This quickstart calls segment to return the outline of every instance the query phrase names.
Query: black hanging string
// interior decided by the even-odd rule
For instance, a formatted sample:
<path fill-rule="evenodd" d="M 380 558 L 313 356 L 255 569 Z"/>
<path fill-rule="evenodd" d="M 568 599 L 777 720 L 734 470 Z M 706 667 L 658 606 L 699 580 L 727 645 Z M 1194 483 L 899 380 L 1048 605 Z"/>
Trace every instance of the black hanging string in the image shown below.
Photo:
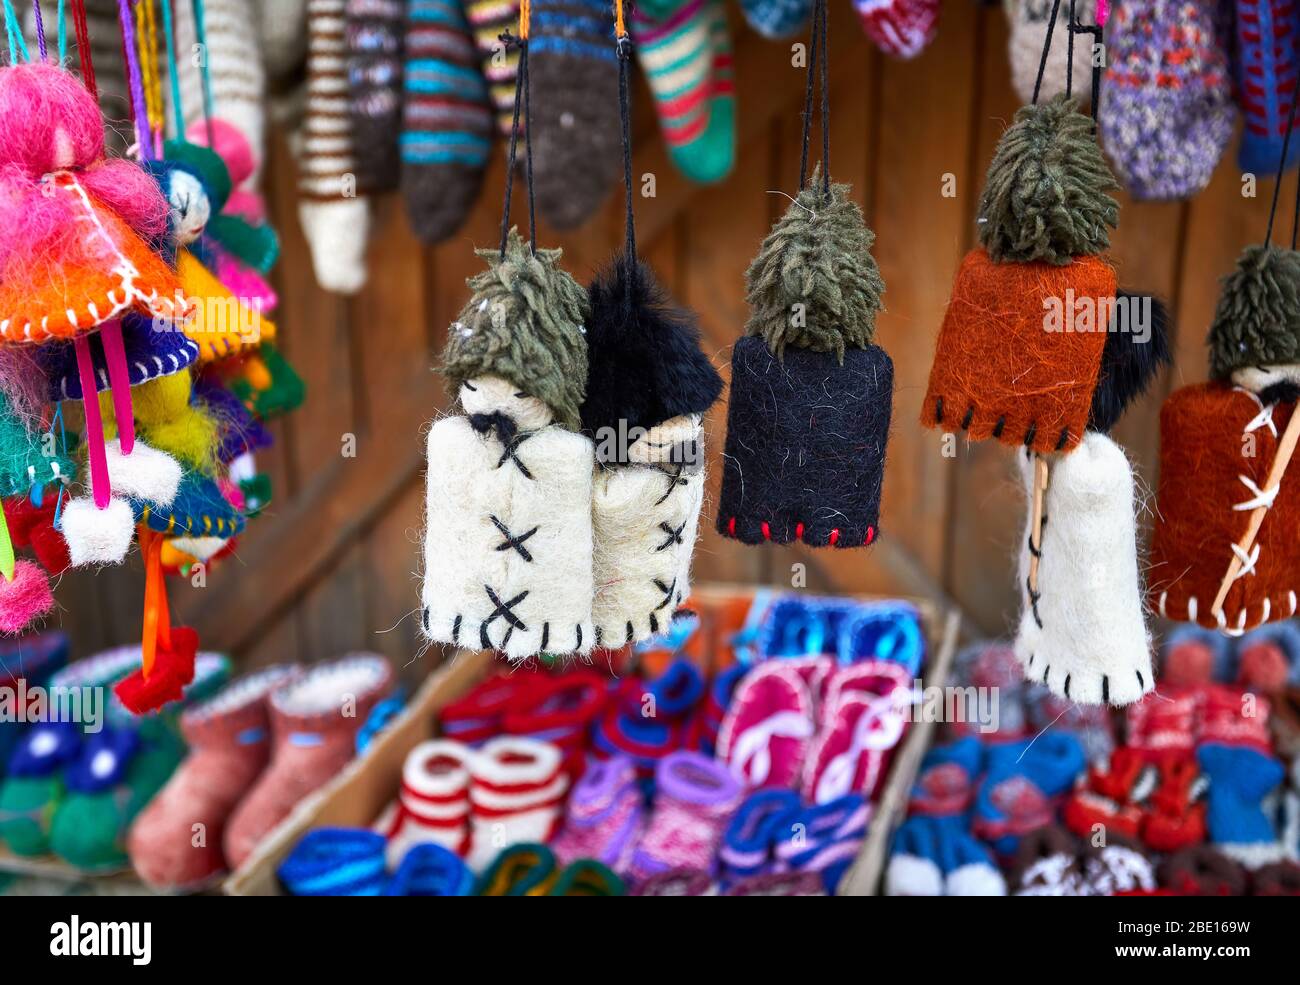
<path fill-rule="evenodd" d="M 501 225 L 500 255 L 503 259 L 506 255 L 517 157 L 517 148 L 520 131 L 521 108 L 525 133 L 531 134 L 529 95 L 528 50 L 528 38 L 516 37 L 507 31 L 499 37 L 508 49 L 515 46 L 519 51 L 512 124 L 508 155 L 503 213 Z M 537 249 L 532 156 L 532 143 L 530 138 L 525 144 L 525 175 L 528 203 L 528 219 L 530 250 L 535 254 Z"/>
<path fill-rule="evenodd" d="M 813 110 L 813 97 L 815 81 L 819 81 L 821 90 L 822 170 L 823 196 L 830 199 L 830 158 L 827 21 L 826 0 L 815 0 L 810 37 L 803 123 L 799 184 L 800 190 L 806 186 Z"/>
<path fill-rule="evenodd" d="M 1060 0 L 1054 0 L 1048 23 L 1044 46 L 1042 51 L 1031 102 L 1033 104 L 1037 104 L 1039 97 L 1057 18 L 1059 14 Z"/>
<path fill-rule="evenodd" d="M 1282 187 L 1295 120 L 1297 100 L 1293 98 L 1290 109 L 1273 192 L 1264 242 L 1265 247 L 1270 246 L 1276 212 Z M 1298 188 L 1296 209 L 1293 219 L 1293 228 L 1290 248 L 1295 249 L 1297 241 L 1297 227 L 1300 223 L 1300 188 Z"/>
<path fill-rule="evenodd" d="M 1078 21 L 1076 14 L 1076 0 L 1070 0 L 1068 17 L 1067 60 L 1065 96 L 1070 99 L 1073 95 L 1073 75 L 1075 34 L 1087 34 L 1091 37 L 1090 52 L 1102 42 L 1103 30 L 1100 25 L 1085 25 Z M 1054 0 L 1048 24 L 1031 102 L 1036 105 L 1039 100 L 1047 62 L 1050 52 L 1056 21 L 1059 15 L 1060 0 Z M 1090 113 L 1095 123 L 1100 97 L 1101 65 L 1091 64 L 1091 98 Z"/>
<path fill-rule="evenodd" d="M 619 103 L 623 160 L 623 176 L 625 188 L 625 236 L 624 259 L 628 289 L 624 294 L 624 304 L 629 316 L 633 305 L 633 292 L 631 288 L 639 273 L 636 248 L 630 114 L 630 63 L 633 52 L 633 44 L 629 35 L 624 33 L 615 38 L 619 68 Z"/>

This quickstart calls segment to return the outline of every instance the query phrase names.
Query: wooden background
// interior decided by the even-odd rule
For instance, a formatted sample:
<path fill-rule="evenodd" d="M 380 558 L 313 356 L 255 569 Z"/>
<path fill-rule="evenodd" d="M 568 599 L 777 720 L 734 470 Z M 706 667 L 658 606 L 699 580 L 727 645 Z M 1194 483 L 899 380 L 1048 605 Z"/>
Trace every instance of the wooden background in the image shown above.
<path fill-rule="evenodd" d="M 421 250 L 395 196 L 378 201 L 368 284 L 355 298 L 334 297 L 316 287 L 295 214 L 294 170 L 282 137 L 275 138 L 266 189 L 285 247 L 277 275 L 283 347 L 310 387 L 307 405 L 276 427 L 277 445 L 264 459 L 275 481 L 276 502 L 242 540 L 238 556 L 213 568 L 203 589 L 171 581 L 172 609 L 200 631 L 204 644 L 257 662 L 324 658 L 351 649 L 377 649 L 419 673 L 417 622 L 424 427 L 447 403 L 434 368 L 447 326 L 465 298 L 464 278 L 481 267 L 471 247 L 495 244 L 505 166 L 497 159 L 475 212 L 452 242 Z M 946 0 L 938 40 L 918 59 L 907 64 L 883 58 L 865 39 L 848 2 L 831 3 L 832 173 L 852 185 L 878 238 L 874 251 L 888 286 L 877 340 L 895 360 L 897 388 L 882 518 L 883 537 L 873 549 L 839 551 L 740 546 L 711 532 L 726 408 L 720 404 L 708 420 L 712 476 L 694 577 L 790 585 L 793 564 L 803 563 L 812 590 L 905 592 L 948 596 L 986 632 L 1002 632 L 1015 617 L 1014 561 L 1021 521 L 1012 454 L 1000 445 L 960 443 L 956 458 L 941 455 L 941 435 L 917 424 L 934 341 L 958 261 L 974 241 L 973 213 L 994 143 L 1017 106 L 1009 84 L 1004 14 L 966 0 Z M 657 197 L 637 201 L 640 250 L 680 301 L 698 311 L 714 361 L 724 373 L 746 318 L 742 274 L 760 242 L 797 182 L 804 72 L 791 64 L 791 43 L 767 41 L 746 28 L 733 4 L 739 123 L 737 167 L 720 187 L 693 187 L 674 170 L 658 137 L 648 95 L 639 81 L 634 121 L 636 175 L 655 174 Z M 1262 238 L 1273 184 L 1261 180 L 1255 198 L 1245 198 L 1230 148 L 1208 189 L 1187 204 L 1123 204 L 1113 250 L 1123 286 L 1156 292 L 1168 300 L 1176 322 L 1176 365 L 1118 429 L 1144 490 L 1154 489 L 1159 403 L 1169 389 L 1205 377 L 1204 336 L 1222 277 L 1243 245 Z M 136 558 L 125 569 L 67 575 L 57 593 L 78 653 L 139 638 L 142 571 Z M 576 234 L 541 233 L 543 244 L 564 246 L 566 266 L 583 282 L 622 240 L 621 201 L 614 194 L 604 210 Z M 1290 216 L 1295 191 L 1285 189 L 1279 213 Z M 942 196 L 944 175 L 956 177 L 956 197 Z M 355 435 L 356 457 L 342 457 L 346 435 Z"/>

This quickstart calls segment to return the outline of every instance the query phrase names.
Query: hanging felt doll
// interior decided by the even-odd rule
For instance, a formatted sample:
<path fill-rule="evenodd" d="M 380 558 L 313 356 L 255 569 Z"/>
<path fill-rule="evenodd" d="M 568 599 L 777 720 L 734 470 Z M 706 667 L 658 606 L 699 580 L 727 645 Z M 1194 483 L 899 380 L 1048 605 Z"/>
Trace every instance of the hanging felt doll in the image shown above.
<path fill-rule="evenodd" d="M 690 314 L 673 306 L 649 268 L 636 258 L 631 185 L 627 182 L 627 246 L 591 284 L 587 340 L 589 369 L 581 424 L 595 441 L 597 462 L 592 497 L 595 595 L 593 613 L 597 642 L 612 648 L 632 643 L 666 630 L 675 611 L 689 593 L 689 573 L 703 497 L 704 471 L 702 416 L 721 394 L 722 380 L 700 347 L 700 332 Z M 626 77 L 631 50 L 625 36 L 619 38 L 620 106 L 625 132 L 630 132 Z M 624 143 L 625 177 L 631 178 L 630 141 Z"/>
<path fill-rule="evenodd" d="M 422 623 L 428 639 L 474 648 L 499 650 L 516 660 L 543 653 L 586 653 L 594 646 L 591 497 L 594 456 L 592 442 L 577 432 L 587 376 L 586 293 L 559 265 L 559 250 L 535 250 L 512 229 L 503 250 L 480 251 L 489 268 L 468 281 L 473 295 L 449 330 L 444 372 L 464 414 L 437 421 L 429 432 Z"/>
<path fill-rule="evenodd" d="M 767 236 L 746 274 L 746 299 L 752 309 L 745 336 L 733 348 L 724 471 L 716 522 L 719 533 L 750 544 L 802 542 L 810 546 L 855 547 L 871 544 L 877 536 L 886 445 L 892 409 L 893 364 L 886 352 L 872 343 L 885 285 L 870 251 L 874 238 L 846 185 L 832 185 L 827 171 L 828 122 L 823 101 L 823 163 L 784 214 Z M 819 1 L 814 11 L 812 72 L 821 28 L 820 49 L 824 52 L 825 5 Z"/>

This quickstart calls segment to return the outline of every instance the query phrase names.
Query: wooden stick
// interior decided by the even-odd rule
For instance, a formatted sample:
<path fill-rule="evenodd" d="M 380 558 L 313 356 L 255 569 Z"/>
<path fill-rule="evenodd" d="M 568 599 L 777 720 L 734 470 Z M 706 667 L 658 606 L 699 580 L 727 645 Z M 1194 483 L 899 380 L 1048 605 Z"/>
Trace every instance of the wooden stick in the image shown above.
<path fill-rule="evenodd" d="M 1044 497 L 1049 475 L 1047 463 L 1044 457 L 1034 454 L 1034 476 L 1031 512 L 1030 540 L 1031 556 L 1029 562 L 1029 589 L 1036 594 L 1038 587 L 1038 573 L 1042 543 L 1042 529 Z"/>
<path fill-rule="evenodd" d="M 1246 531 L 1238 543 L 1239 552 L 1235 551 L 1211 609 L 1211 615 L 1220 616 L 1228 593 L 1242 566 L 1241 556 L 1248 553 L 1253 545 L 1268 509 L 1268 505 L 1259 505 L 1252 510 Z M 1265 492 L 1276 487 L 1282 480 L 1300 438 L 1300 404 L 1294 410 L 1279 443 L 1264 488 Z"/>

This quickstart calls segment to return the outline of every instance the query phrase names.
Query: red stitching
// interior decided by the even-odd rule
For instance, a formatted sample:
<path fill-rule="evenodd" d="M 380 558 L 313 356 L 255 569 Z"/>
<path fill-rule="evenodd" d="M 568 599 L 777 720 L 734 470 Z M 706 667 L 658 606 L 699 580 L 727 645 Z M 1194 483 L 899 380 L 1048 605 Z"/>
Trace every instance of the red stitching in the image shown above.
<path fill-rule="evenodd" d="M 733 515 L 728 522 L 728 535 L 734 538 L 736 534 L 735 533 L 736 518 Z"/>
<path fill-rule="evenodd" d="M 838 528 L 833 528 L 830 533 L 829 542 L 830 546 L 835 546 L 839 539 L 840 533 Z"/>
<path fill-rule="evenodd" d="M 873 542 L 875 535 L 874 527 L 870 525 L 867 529 L 864 545 L 869 545 Z"/>
<path fill-rule="evenodd" d="M 796 539 L 803 540 L 804 534 L 804 526 L 803 522 L 797 522 L 795 531 L 796 533 Z"/>
<path fill-rule="evenodd" d="M 764 540 L 770 541 L 771 537 L 769 524 L 766 520 L 761 523 L 761 530 Z"/>

